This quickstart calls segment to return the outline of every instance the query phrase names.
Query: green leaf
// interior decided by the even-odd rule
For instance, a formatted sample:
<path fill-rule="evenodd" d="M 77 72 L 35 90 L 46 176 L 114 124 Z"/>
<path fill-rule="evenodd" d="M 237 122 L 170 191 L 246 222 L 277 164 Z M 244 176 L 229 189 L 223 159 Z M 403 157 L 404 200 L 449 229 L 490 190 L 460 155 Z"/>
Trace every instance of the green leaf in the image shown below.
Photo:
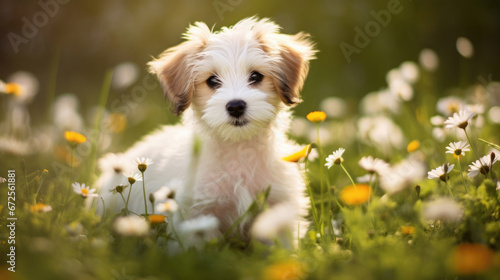
<path fill-rule="evenodd" d="M 490 142 L 480 138 L 478 140 L 482 142 L 487 144 L 493 148 L 500 151 L 500 146 L 496 144 Z"/>

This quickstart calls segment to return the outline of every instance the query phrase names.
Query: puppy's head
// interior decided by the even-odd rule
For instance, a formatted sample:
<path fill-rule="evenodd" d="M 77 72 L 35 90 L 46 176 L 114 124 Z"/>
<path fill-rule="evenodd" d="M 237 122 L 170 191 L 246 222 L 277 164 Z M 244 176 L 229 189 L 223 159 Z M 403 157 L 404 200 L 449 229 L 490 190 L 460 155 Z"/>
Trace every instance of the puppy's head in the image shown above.
<path fill-rule="evenodd" d="M 254 18 L 247 18 L 228 28 L 222 28 L 221 31 L 212 33 L 204 23 L 197 23 L 189 28 L 184 37 L 186 41 L 175 47 L 168 49 L 156 59 L 149 63 L 150 71 L 159 77 L 165 96 L 169 99 L 174 113 L 179 115 L 191 105 L 197 122 L 207 132 L 213 136 L 224 140 L 237 141 L 250 138 L 269 126 L 284 105 L 293 106 L 301 102 L 300 92 L 309 69 L 309 61 L 314 58 L 315 51 L 306 34 L 287 35 L 279 33 L 280 27 L 267 19 L 258 20 Z"/>

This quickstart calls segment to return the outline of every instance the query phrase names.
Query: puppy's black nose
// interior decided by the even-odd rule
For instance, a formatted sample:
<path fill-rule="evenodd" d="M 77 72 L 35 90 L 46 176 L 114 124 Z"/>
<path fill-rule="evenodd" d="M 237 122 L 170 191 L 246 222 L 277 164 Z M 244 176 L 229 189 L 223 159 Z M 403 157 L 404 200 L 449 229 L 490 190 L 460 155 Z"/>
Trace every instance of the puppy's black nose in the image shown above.
<path fill-rule="evenodd" d="M 237 118 L 243 115 L 245 111 L 246 107 L 246 102 L 242 100 L 232 100 L 227 103 L 226 108 L 230 116 Z"/>

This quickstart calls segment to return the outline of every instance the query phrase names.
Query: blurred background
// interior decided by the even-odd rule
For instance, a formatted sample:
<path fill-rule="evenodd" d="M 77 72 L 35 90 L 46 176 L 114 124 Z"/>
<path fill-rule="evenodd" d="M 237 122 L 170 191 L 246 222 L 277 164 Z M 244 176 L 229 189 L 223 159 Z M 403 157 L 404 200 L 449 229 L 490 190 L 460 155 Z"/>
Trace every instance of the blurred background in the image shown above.
<path fill-rule="evenodd" d="M 35 1 L 1 0 L 0 5 L 0 80 L 6 80 L 16 71 L 31 72 L 39 81 L 38 93 L 29 105 L 32 124 L 38 124 L 44 120 L 50 105 L 61 94 L 72 93 L 79 99 L 79 108 L 87 108 L 98 103 L 100 90 L 106 69 L 120 65 L 124 81 L 115 81 L 109 96 L 107 106 L 131 93 L 135 86 L 156 81 L 147 79 L 145 63 L 165 49 L 181 42 L 181 35 L 190 23 L 203 21 L 217 30 L 222 26 L 233 25 L 242 18 L 252 16 L 269 17 L 283 27 L 283 32 L 292 34 L 302 31 L 310 33 L 320 52 L 312 63 L 310 74 L 303 91 L 304 103 L 295 108 L 296 114 L 304 116 L 308 112 L 319 108 L 321 100 L 329 96 L 337 96 L 345 99 L 346 109 L 356 112 L 360 98 L 370 92 L 386 87 L 386 72 L 406 61 L 420 62 L 422 49 L 430 49 L 438 64 L 431 73 L 435 87 L 434 95 L 445 95 L 444 89 L 478 82 L 482 79 L 497 78 L 499 74 L 500 42 L 500 2 L 493 0 L 463 1 L 357 0 L 317 0 L 311 1 L 281 0 L 272 1 L 256 0 L 202 0 L 90 1 L 50 0 Z M 140 101 L 149 104 L 148 115 L 155 115 L 160 124 L 176 120 L 170 113 L 158 86 L 150 88 Z M 466 58 L 457 53 L 456 42 L 459 37 L 469 38 L 474 49 L 473 54 Z M 384 25 L 373 26 L 374 16 L 392 5 L 397 10 Z M 373 35 L 364 46 L 356 45 L 356 28 L 363 30 L 370 27 Z M 358 49 L 347 58 L 341 47 L 342 42 Z M 151 122 L 140 129 L 146 131 L 158 124 Z"/>

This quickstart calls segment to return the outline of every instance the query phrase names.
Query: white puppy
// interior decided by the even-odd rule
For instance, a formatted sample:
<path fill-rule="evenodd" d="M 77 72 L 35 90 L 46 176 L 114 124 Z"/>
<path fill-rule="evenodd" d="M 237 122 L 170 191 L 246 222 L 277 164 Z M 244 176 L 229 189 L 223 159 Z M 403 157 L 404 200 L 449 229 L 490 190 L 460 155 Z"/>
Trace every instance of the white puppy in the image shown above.
<path fill-rule="evenodd" d="M 299 150 L 286 136 L 291 116 L 287 108 L 301 102 L 299 94 L 308 72 L 309 64 L 315 52 L 306 34 L 287 35 L 279 33 L 280 27 L 267 19 L 247 18 L 228 28 L 223 28 L 218 32 L 213 32 L 203 23 L 199 22 L 190 27 L 184 37 L 186 41 L 167 50 L 149 64 L 151 72 L 157 75 L 175 114 L 184 113 L 183 123 L 175 126 L 167 126 L 145 138 L 123 154 L 106 156 L 99 162 L 102 173 L 98 183 L 107 208 L 116 211 L 124 207 L 121 196 L 110 194 L 109 189 L 124 182 L 123 172 L 139 172 L 134 161 L 137 157 L 151 158 L 154 163 L 148 167 L 145 173 L 146 196 L 165 185 L 175 191 L 175 199 L 180 206 L 173 224 L 204 215 L 212 215 L 219 219 L 218 235 L 225 233 L 253 202 L 256 196 L 270 186 L 268 201 L 271 210 L 279 209 L 279 213 L 288 212 L 282 219 L 289 219 L 275 224 L 284 225 L 296 233 L 299 226 L 304 234 L 307 224 L 302 218 L 307 212 L 308 201 L 305 197 L 305 181 L 297 164 L 284 161 L 283 157 Z M 128 209 L 136 213 L 145 213 L 142 181 L 133 186 Z M 249 237 L 251 221 L 246 220 L 239 227 L 240 234 L 245 238 Z M 264 216 L 277 219 L 281 217 L 278 212 L 274 215 L 269 213 Z M 272 220 L 260 221 L 262 226 L 272 224 Z M 153 212 L 148 200 L 148 213 Z M 265 235 L 262 231 L 256 230 L 257 235 Z"/>

